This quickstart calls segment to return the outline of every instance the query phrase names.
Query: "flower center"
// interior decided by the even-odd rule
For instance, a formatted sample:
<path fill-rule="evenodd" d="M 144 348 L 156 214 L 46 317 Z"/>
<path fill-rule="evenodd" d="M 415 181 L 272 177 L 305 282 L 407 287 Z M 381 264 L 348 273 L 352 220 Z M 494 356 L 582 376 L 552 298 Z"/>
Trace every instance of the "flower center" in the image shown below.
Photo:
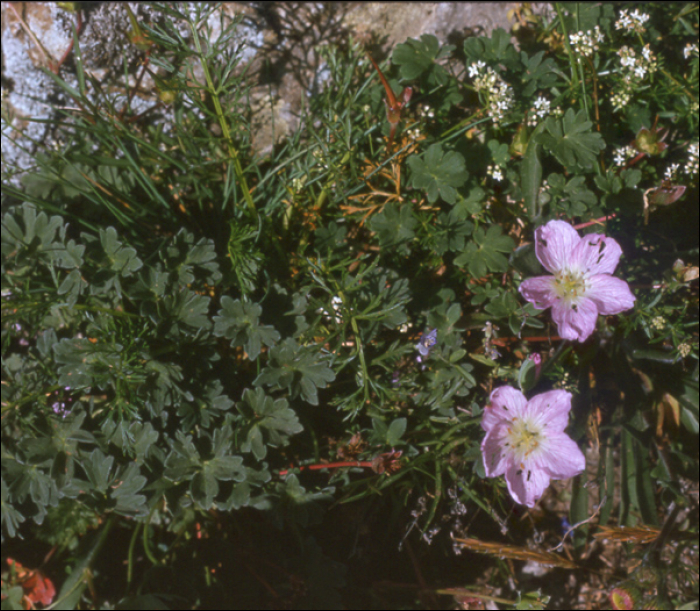
<path fill-rule="evenodd" d="M 585 275 L 575 271 L 568 270 L 563 271 L 556 275 L 555 282 L 555 289 L 558 296 L 562 299 L 568 302 L 575 302 L 580 297 L 584 295 L 586 291 Z"/>
<path fill-rule="evenodd" d="M 541 424 L 529 419 L 518 418 L 514 418 L 509 429 L 508 440 L 508 444 L 514 453 L 516 460 L 521 461 L 539 448 L 545 437 Z"/>

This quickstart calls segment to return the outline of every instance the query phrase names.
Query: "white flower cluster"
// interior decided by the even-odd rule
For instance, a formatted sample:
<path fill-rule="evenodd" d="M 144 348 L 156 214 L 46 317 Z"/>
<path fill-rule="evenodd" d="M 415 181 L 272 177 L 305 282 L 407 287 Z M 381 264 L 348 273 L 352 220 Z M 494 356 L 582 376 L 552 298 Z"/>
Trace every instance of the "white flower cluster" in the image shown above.
<path fill-rule="evenodd" d="M 615 165 L 620 166 L 625 165 L 628 160 L 633 158 L 638 152 L 633 147 L 628 145 L 616 149 L 614 156 L 614 161 Z"/>
<path fill-rule="evenodd" d="M 326 321 L 330 321 L 332 320 L 337 324 L 342 324 L 342 302 L 341 298 L 337 296 L 333 296 L 331 300 L 331 306 L 333 313 L 329 313 L 326 309 L 321 307 L 317 308 L 316 313 L 322 314 Z"/>
<path fill-rule="evenodd" d="M 687 59 L 693 54 L 697 55 L 699 54 L 698 45 L 697 43 L 687 43 L 684 49 L 684 58 Z"/>
<path fill-rule="evenodd" d="M 657 316 L 652 319 L 651 324 L 652 328 L 659 331 L 664 329 L 666 323 L 664 318 L 661 316 Z"/>
<path fill-rule="evenodd" d="M 416 127 L 412 129 L 408 129 L 406 133 L 413 140 L 417 140 L 421 135 L 421 130 L 418 128 L 420 127 Z"/>
<path fill-rule="evenodd" d="M 672 163 L 666 169 L 664 175 L 664 180 L 673 182 L 676 178 L 679 167 L 679 163 Z"/>
<path fill-rule="evenodd" d="M 682 358 L 686 358 L 691 352 L 692 351 L 692 347 L 687 343 L 683 342 L 677 346 L 677 349 L 679 353 Z"/>
<path fill-rule="evenodd" d="M 548 116 L 562 116 L 563 112 L 560 107 L 551 108 L 551 102 L 544 97 L 540 95 L 534 102 L 528 113 L 528 126 L 533 127 L 537 125 L 540 120 L 545 118 Z"/>
<path fill-rule="evenodd" d="M 497 165 L 495 166 L 489 165 L 487 168 L 487 175 L 491 177 L 496 181 L 499 182 L 503 180 L 503 175 L 501 167 Z"/>
<path fill-rule="evenodd" d="M 649 15 L 644 13 L 640 13 L 636 8 L 630 15 L 626 9 L 620 11 L 620 16 L 619 20 L 615 22 L 615 28 L 618 30 L 624 30 L 628 33 L 642 34 L 645 30 L 644 23 L 650 19 Z"/>
<path fill-rule="evenodd" d="M 698 165 L 699 151 L 700 143 L 697 142 L 690 145 L 688 149 L 688 160 L 685 165 L 684 168 L 685 173 L 690 176 L 694 176 L 697 175 L 699 170 Z"/>
<path fill-rule="evenodd" d="M 570 44 L 574 47 L 575 52 L 583 56 L 588 57 L 592 55 L 594 51 L 599 50 L 599 43 L 604 42 L 604 36 L 599 27 L 596 25 L 593 31 L 589 30 L 585 33 L 581 31 L 569 35 Z"/>
<path fill-rule="evenodd" d="M 325 160 L 324 153 L 318 148 L 313 150 L 312 154 L 315 159 L 317 164 L 321 165 L 324 169 L 328 169 L 328 165 Z"/>
<path fill-rule="evenodd" d="M 484 96 L 486 103 L 486 109 L 488 114 L 496 125 L 504 118 L 506 113 L 514 105 L 514 93 L 512 88 L 491 68 L 486 66 L 484 62 L 480 61 L 472 64 L 469 68 L 469 76 L 474 79 L 474 87 L 480 94 Z"/>
<path fill-rule="evenodd" d="M 611 99 L 614 110 L 618 110 L 623 107 L 628 103 L 632 96 L 633 91 L 639 88 L 646 76 L 654 73 L 658 67 L 656 58 L 652 53 L 649 44 L 646 44 L 638 57 L 633 49 L 625 45 L 618 52 L 623 75 L 622 82 L 620 89 L 614 93 Z"/>

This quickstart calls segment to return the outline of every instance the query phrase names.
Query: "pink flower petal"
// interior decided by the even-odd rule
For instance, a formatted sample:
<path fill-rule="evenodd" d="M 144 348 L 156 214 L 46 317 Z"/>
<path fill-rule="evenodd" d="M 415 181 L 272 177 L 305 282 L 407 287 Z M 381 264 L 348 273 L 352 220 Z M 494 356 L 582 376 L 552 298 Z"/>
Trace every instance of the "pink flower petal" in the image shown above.
<path fill-rule="evenodd" d="M 491 393 L 491 402 L 484 411 L 484 420 L 489 420 L 490 424 L 481 423 L 487 432 L 481 444 L 482 458 L 485 472 L 488 477 L 505 476 L 508 490 L 516 502 L 532 507 L 542 495 L 552 479 L 564 479 L 579 475 L 585 468 L 585 457 L 575 442 L 568 437 L 564 431 L 571 408 L 571 394 L 562 390 L 553 390 L 534 397 L 528 402 L 520 391 L 508 386 L 501 386 Z"/>
<path fill-rule="evenodd" d="M 588 234 L 582 238 L 573 250 L 568 264 L 569 268 L 586 271 L 591 275 L 601 274 L 605 273 L 609 274 L 613 273 L 619 261 L 622 251 L 618 243 L 612 238 L 607 237 L 600 234 Z"/>
<path fill-rule="evenodd" d="M 541 264 L 551 273 L 556 273 L 561 270 L 568 268 L 572 252 L 581 240 L 574 227 L 563 221 L 553 220 L 535 230 L 535 249 L 536 255 Z"/>
<path fill-rule="evenodd" d="M 522 282 L 519 288 L 520 292 L 526 300 L 533 304 L 536 309 L 545 309 L 553 305 L 558 298 L 558 296 L 555 291 L 555 280 L 554 276 L 539 276 L 526 279 Z"/>
<path fill-rule="evenodd" d="M 520 416 L 527 406 L 527 400 L 522 392 L 510 386 L 500 386 L 491 392 L 490 399 L 492 405 L 506 410 L 505 417 L 509 420 L 516 416 Z"/>
<path fill-rule="evenodd" d="M 584 471 L 585 467 L 585 457 L 576 443 L 564 433 L 561 432 L 556 434 L 552 434 L 548 439 L 548 450 L 546 458 L 547 462 L 542 467 L 552 479 L 567 479 L 578 475 Z M 545 461 L 541 457 L 540 461 Z"/>
<path fill-rule="evenodd" d="M 628 286 L 627 282 L 615 277 L 604 274 L 594 276 L 588 279 L 588 286 L 586 292 L 586 297 L 593 301 L 597 307 L 599 313 L 603 315 L 609 315 L 616 314 L 634 307 L 635 298 Z"/>
<path fill-rule="evenodd" d="M 572 394 L 563 390 L 552 390 L 538 395 L 534 397 L 528 402 L 527 409 L 527 414 L 542 418 L 546 424 L 546 427 L 549 434 L 560 433 L 565 429 L 568 424 L 568 415 L 571 409 Z"/>
<path fill-rule="evenodd" d="M 481 446 L 482 458 L 485 472 L 487 477 L 494 477 L 503 475 L 506 471 L 510 454 L 504 451 L 506 442 L 507 427 L 498 427 L 487 433 L 482 441 Z"/>
<path fill-rule="evenodd" d="M 509 465 L 509 467 L 505 474 L 506 481 L 509 492 L 515 501 L 529 507 L 533 507 L 549 485 L 550 479 L 546 472 L 540 469 L 534 470 L 530 470 L 520 465 Z"/>
<path fill-rule="evenodd" d="M 557 301 L 552 308 L 552 317 L 557 326 L 559 335 L 564 339 L 575 340 L 582 342 L 586 340 L 594 331 L 598 312 L 596 305 L 592 300 L 585 298 L 580 298 L 577 303 L 573 304 L 562 301 Z"/>

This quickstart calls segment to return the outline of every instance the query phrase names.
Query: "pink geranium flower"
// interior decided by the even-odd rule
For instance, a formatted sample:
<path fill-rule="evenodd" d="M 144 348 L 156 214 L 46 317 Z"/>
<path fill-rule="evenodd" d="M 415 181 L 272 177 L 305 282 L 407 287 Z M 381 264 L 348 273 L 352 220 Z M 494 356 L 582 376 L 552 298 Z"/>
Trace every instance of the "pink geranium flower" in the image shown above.
<path fill-rule="evenodd" d="M 532 507 L 549 485 L 551 479 L 567 479 L 580 474 L 585 468 L 585 458 L 575 442 L 564 431 L 568 422 L 568 414 L 571 408 L 571 394 L 563 390 L 554 390 L 535 396 L 528 402 L 522 392 L 511 387 L 504 386 L 496 389 L 490 394 L 490 404 L 485 408 L 481 424 L 486 433 L 481 445 L 484 468 L 488 478 L 504 475 L 509 492 L 516 502 Z"/>
<path fill-rule="evenodd" d="M 617 266 L 622 250 L 614 239 L 598 234 L 589 234 L 581 238 L 573 227 L 564 221 L 553 220 L 535 231 L 535 253 L 540 262 L 554 276 L 539 276 L 524 280 L 520 287 L 521 294 L 538 309 L 552 308 L 552 317 L 557 325 L 559 335 L 564 339 L 584 341 L 593 333 L 598 314 L 607 315 L 617 314 L 634 306 L 635 298 L 626 282 L 611 275 Z"/>

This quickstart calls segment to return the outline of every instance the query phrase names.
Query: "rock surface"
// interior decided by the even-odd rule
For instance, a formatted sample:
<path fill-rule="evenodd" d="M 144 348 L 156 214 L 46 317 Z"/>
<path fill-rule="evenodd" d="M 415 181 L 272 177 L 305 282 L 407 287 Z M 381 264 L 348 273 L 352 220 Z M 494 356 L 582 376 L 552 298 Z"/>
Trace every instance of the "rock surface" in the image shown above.
<path fill-rule="evenodd" d="M 441 41 L 459 44 L 467 35 L 488 33 L 495 27 L 510 28 L 506 13 L 518 3 L 404 2 L 226 2 L 220 8 L 227 19 L 242 14 L 244 19 L 237 31 L 237 43 L 243 44 L 242 58 L 255 84 L 252 91 L 254 147 L 262 155 L 269 151 L 273 143 L 296 128 L 303 98 L 316 92 L 322 87 L 325 63 L 318 49 L 327 44 L 346 44 L 351 40 L 358 40 L 387 55 L 396 44 L 431 33 Z M 42 69 L 52 70 L 73 87 L 77 86 L 71 47 L 73 29 L 78 25 L 80 46 L 86 72 L 99 83 L 117 83 L 126 65 L 129 69 L 129 86 L 134 87 L 143 54 L 129 38 L 131 26 L 125 2 L 65 3 L 86 6 L 79 15 L 60 8 L 56 2 L 10 2 L 2 4 L 2 171 L 18 175 L 33 164 L 32 153 L 40 145 L 61 146 L 52 141 L 51 127 L 31 120 L 52 119 L 55 106 L 71 106 L 71 100 Z M 154 81 L 146 74 L 140 81 L 131 101 L 131 111 L 137 113 L 149 109 L 157 100 Z M 128 3 L 138 20 L 158 19 L 158 13 L 147 3 Z M 193 3 L 172 3 L 181 11 L 192 10 Z M 115 97 L 126 99 L 126 95 L 115 90 Z M 214 19 L 211 24 L 215 35 L 217 25 Z"/>

